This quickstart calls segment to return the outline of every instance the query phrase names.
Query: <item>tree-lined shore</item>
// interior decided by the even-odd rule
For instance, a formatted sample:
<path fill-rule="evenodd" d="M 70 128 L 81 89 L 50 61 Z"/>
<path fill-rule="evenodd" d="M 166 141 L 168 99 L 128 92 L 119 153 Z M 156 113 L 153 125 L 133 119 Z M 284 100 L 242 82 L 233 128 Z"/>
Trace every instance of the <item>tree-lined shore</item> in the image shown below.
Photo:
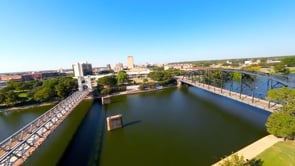
<path fill-rule="evenodd" d="M 20 107 L 45 103 L 59 101 L 70 95 L 72 93 L 77 90 L 77 81 L 70 77 L 60 77 L 56 78 L 52 78 L 45 80 L 36 80 L 23 82 L 19 81 L 8 81 L 7 86 L 0 90 L 0 108 L 5 109 L 13 107 Z"/>

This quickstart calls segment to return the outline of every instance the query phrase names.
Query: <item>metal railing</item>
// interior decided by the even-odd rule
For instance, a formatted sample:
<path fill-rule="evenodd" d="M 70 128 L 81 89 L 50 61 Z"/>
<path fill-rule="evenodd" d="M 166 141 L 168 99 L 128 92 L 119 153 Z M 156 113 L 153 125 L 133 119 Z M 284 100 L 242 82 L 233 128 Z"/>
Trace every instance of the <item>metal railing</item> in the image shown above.
<path fill-rule="evenodd" d="M 67 116 L 85 97 L 85 96 L 89 94 L 89 91 L 77 91 L 70 96 L 63 100 L 55 106 L 34 120 L 23 127 L 0 143 L 0 166 L 9 166 L 15 164 L 17 160 L 21 159 L 25 160 L 46 138 Z"/>
<path fill-rule="evenodd" d="M 213 93 L 221 95 L 246 104 L 265 110 L 271 112 L 277 111 L 281 106 L 282 105 L 272 102 L 259 98 L 257 98 L 253 96 L 249 96 L 245 94 L 240 95 L 239 93 L 231 91 L 231 90 L 224 89 L 219 87 L 215 87 L 211 85 L 202 83 L 195 81 L 195 82 L 189 79 L 183 78 L 179 80 L 180 81 L 187 84 L 209 91 Z"/>

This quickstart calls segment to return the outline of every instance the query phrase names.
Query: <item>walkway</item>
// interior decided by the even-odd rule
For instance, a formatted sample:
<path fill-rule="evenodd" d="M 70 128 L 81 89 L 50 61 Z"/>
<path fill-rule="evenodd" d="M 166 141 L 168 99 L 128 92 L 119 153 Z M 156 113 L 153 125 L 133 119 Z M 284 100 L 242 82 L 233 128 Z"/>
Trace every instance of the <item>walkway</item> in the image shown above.
<path fill-rule="evenodd" d="M 268 135 L 251 144 L 236 152 L 235 154 L 237 154 L 244 157 L 244 159 L 246 159 L 250 160 L 254 158 L 268 148 L 272 146 L 276 143 L 281 141 L 283 140 L 272 135 Z M 217 166 L 221 164 L 224 160 L 228 159 L 230 156 L 214 164 L 213 165 L 213 166 Z"/>
<path fill-rule="evenodd" d="M 181 81 L 185 83 L 213 93 L 233 99 L 238 101 L 255 107 L 271 112 L 273 112 L 279 109 L 282 106 L 276 104 L 272 102 L 270 104 L 270 109 L 269 106 L 269 101 L 262 99 L 250 96 L 243 94 L 242 93 L 240 97 L 240 93 L 235 92 L 217 87 L 206 84 L 201 83 L 192 81 L 187 79 L 183 79 L 179 81 Z"/>
<path fill-rule="evenodd" d="M 53 132 L 74 109 L 89 93 L 89 91 L 85 91 L 81 92 L 79 91 L 74 93 L 40 116 L 4 140 L 0 144 L 0 166 L 22 165 L 22 164 L 31 154 L 34 151 L 43 143 L 49 134 Z"/>

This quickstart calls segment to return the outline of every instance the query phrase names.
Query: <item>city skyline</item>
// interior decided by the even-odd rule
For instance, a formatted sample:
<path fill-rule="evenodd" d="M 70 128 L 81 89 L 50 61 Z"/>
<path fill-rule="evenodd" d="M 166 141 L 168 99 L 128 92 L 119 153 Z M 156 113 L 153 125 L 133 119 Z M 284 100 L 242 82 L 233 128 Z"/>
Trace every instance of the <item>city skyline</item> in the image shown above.
<path fill-rule="evenodd" d="M 132 54 L 135 58 L 135 64 L 156 63 L 162 63 L 203 60 L 246 58 L 295 55 L 295 37 L 294 22 L 295 12 L 293 8 L 295 2 L 287 0 L 282 2 L 273 0 L 269 1 L 264 0 L 260 1 L 246 0 L 236 1 L 232 0 L 220 1 L 187 1 L 165 0 L 161 1 L 149 0 L 138 1 L 132 0 L 121 1 L 117 0 L 105 1 L 54 1 L 25 1 L 0 1 L 0 17 L 1 21 L 0 32 L 0 52 L 1 58 L 0 73 L 45 70 L 53 70 L 61 68 L 68 69 L 74 62 L 88 61 L 94 66 L 105 66 L 110 63 L 112 67 L 119 62 L 127 64 L 126 57 Z"/>

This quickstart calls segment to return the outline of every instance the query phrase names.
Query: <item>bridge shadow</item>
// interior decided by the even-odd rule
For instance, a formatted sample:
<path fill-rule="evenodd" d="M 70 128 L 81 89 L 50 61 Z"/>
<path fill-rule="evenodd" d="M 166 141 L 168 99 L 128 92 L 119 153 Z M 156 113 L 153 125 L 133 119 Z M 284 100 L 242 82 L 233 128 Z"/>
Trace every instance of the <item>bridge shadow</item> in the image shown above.
<path fill-rule="evenodd" d="M 141 120 L 134 120 L 136 121 L 132 121 L 125 124 L 123 124 L 123 128 L 130 126 L 135 125 L 142 122 Z"/>

